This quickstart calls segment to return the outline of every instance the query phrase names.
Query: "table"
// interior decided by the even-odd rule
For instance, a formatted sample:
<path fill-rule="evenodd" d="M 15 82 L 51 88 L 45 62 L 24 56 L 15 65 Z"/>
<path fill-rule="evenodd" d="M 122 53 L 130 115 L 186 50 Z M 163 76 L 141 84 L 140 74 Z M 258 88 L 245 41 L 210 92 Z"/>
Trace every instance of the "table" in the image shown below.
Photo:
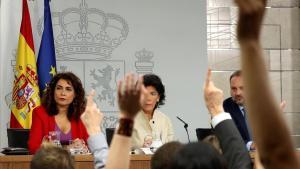
<path fill-rule="evenodd" d="M 31 155 L 0 155 L 0 169 L 30 169 L 30 162 L 33 156 Z M 131 155 L 130 168 L 131 169 L 150 169 L 150 164 L 151 156 L 147 155 Z M 79 155 L 75 156 L 75 169 L 94 169 L 93 159 L 93 155 Z"/>

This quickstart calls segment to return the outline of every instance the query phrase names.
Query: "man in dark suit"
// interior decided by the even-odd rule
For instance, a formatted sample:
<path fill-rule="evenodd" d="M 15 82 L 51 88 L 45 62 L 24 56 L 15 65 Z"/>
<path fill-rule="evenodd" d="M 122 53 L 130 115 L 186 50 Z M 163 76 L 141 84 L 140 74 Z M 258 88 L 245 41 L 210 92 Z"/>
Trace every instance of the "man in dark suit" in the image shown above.
<path fill-rule="evenodd" d="M 204 88 L 204 96 L 207 107 L 211 115 L 212 119 L 211 123 L 214 129 L 214 131 L 220 142 L 220 145 L 224 156 L 227 161 L 228 165 L 228 169 L 252 169 L 251 160 L 249 154 L 243 143 L 243 141 L 231 117 L 228 113 L 225 113 L 222 105 L 223 97 L 223 91 L 214 86 L 214 84 L 211 80 L 211 71 L 209 70 L 207 74 L 206 84 Z"/>
<path fill-rule="evenodd" d="M 250 128 L 248 124 L 249 124 L 247 120 L 246 111 L 244 105 L 245 102 L 243 92 L 243 86 L 242 75 L 240 70 L 238 70 L 233 73 L 230 77 L 230 89 L 231 97 L 227 98 L 223 103 L 224 111 L 230 113 L 230 114 L 235 124 L 239 131 L 239 132 L 243 139 L 246 145 L 248 150 L 253 149 L 254 145 L 252 141 Z"/>

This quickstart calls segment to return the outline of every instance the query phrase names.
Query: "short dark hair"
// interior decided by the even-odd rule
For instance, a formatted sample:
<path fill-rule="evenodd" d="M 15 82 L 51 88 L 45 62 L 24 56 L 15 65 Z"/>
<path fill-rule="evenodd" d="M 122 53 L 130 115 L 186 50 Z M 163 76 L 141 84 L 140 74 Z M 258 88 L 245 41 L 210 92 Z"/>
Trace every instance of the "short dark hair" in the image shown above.
<path fill-rule="evenodd" d="M 42 146 L 33 157 L 33 158 L 30 164 L 30 168 L 33 169 L 74 169 L 74 160 L 73 158 L 68 151 L 60 147 L 59 147 L 52 145 L 48 145 L 46 146 Z"/>
<path fill-rule="evenodd" d="M 159 76 L 158 76 L 154 74 L 145 74 L 143 77 L 143 83 L 145 87 L 150 86 L 154 87 L 158 93 L 160 97 L 160 98 L 155 108 L 161 107 L 160 106 L 165 104 L 165 88 Z"/>
<path fill-rule="evenodd" d="M 238 70 L 234 72 L 231 74 L 229 81 L 230 80 L 231 83 L 231 79 L 234 77 L 238 77 L 242 75 L 242 71 L 240 70 Z"/>
<path fill-rule="evenodd" d="M 47 86 L 46 90 L 43 95 L 42 100 L 42 104 L 45 108 L 46 109 L 48 114 L 52 116 L 58 114 L 58 111 L 56 106 L 56 102 L 54 98 L 55 88 L 57 83 L 60 79 L 64 79 L 65 80 L 73 86 L 75 94 L 75 97 L 73 101 L 69 107 L 68 110 L 67 116 L 69 120 L 74 119 L 77 121 L 80 119 L 80 115 L 82 114 L 85 109 L 86 103 L 85 96 L 85 92 L 82 85 L 81 81 L 76 75 L 71 72 L 62 72 L 64 73 L 59 73 L 55 75 Z"/>
<path fill-rule="evenodd" d="M 227 169 L 227 165 L 226 161 L 222 155 L 211 145 L 207 143 L 201 142 L 193 142 L 195 143 L 190 143 L 186 145 L 178 151 L 174 157 L 171 162 L 171 168 L 174 169 L 180 169 L 184 168 L 193 169 Z"/>
<path fill-rule="evenodd" d="M 183 147 L 183 143 L 182 145 L 181 143 L 176 141 L 172 141 L 165 144 L 158 149 L 157 150 L 154 154 L 151 159 L 151 169 L 171 169 L 170 166 L 171 161 L 172 157 L 176 154 L 179 149 Z"/>

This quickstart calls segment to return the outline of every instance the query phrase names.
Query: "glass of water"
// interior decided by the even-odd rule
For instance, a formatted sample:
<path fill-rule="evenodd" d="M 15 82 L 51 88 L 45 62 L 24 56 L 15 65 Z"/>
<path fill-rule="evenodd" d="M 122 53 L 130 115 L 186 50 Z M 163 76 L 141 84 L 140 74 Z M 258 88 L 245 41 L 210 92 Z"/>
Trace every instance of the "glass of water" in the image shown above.
<path fill-rule="evenodd" d="M 57 146 L 61 146 L 60 139 L 60 132 L 56 131 L 49 131 L 48 135 L 46 136 L 48 141 L 51 143 L 55 144 Z"/>
<path fill-rule="evenodd" d="M 70 152 L 72 155 L 87 154 L 89 153 L 89 151 L 86 145 L 84 140 L 80 139 L 74 139 L 76 140 L 71 140 L 70 139 L 68 148 Z"/>

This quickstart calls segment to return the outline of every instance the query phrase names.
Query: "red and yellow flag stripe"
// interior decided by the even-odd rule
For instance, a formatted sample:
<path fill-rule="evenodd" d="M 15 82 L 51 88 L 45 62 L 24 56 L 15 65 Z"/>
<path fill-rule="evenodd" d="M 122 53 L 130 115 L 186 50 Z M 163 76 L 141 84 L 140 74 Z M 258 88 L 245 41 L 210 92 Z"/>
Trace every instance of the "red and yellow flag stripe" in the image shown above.
<path fill-rule="evenodd" d="M 13 104 L 11 109 L 12 110 L 10 127 L 14 128 L 31 128 L 32 111 L 34 108 L 40 105 L 39 89 L 38 84 L 37 71 L 32 32 L 30 17 L 28 7 L 27 0 L 23 0 L 23 8 L 22 19 L 19 38 L 18 49 L 16 61 L 14 87 L 13 86 L 12 100 Z"/>

